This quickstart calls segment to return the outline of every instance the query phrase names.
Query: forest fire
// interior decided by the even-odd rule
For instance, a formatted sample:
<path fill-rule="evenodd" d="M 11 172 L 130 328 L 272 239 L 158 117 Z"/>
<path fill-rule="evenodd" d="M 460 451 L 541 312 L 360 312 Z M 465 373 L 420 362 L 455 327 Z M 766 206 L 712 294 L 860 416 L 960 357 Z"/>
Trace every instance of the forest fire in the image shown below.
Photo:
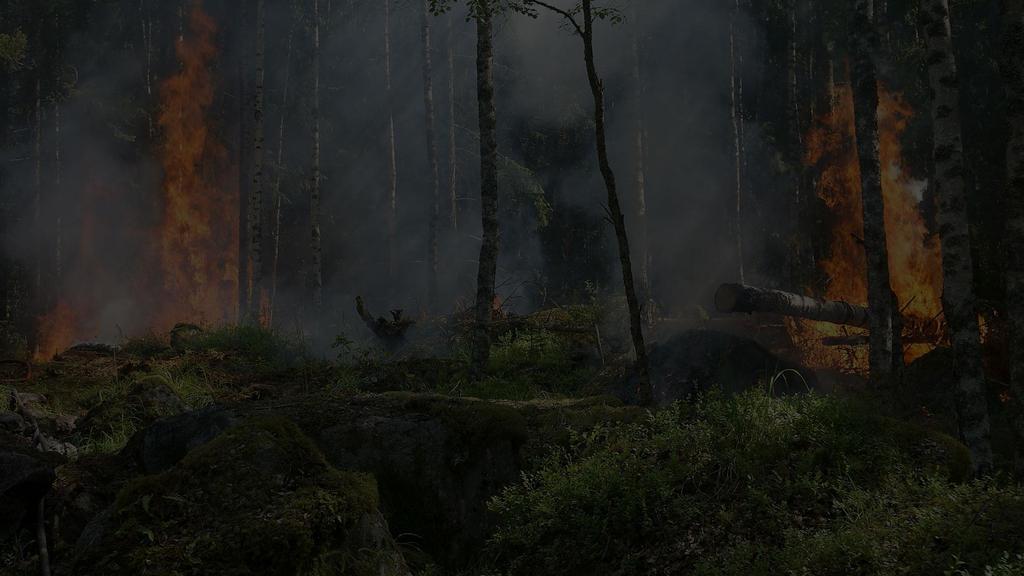
<path fill-rule="evenodd" d="M 883 192 L 886 205 L 885 215 L 892 287 L 897 296 L 904 315 L 923 325 L 933 323 L 941 314 L 941 294 L 942 288 L 941 251 L 937 238 L 929 234 L 920 207 L 926 183 L 910 177 L 902 165 L 901 137 L 914 113 L 900 95 L 890 92 L 883 87 L 880 91 L 879 132 Z M 860 177 L 855 142 L 853 100 L 850 88 L 846 86 L 837 87 L 837 100 L 832 110 L 817 121 L 806 137 L 805 164 L 818 170 L 816 193 L 834 215 L 830 257 L 818 264 L 828 279 L 824 297 L 861 304 L 867 303 L 866 262 L 862 243 L 863 217 L 860 196 Z M 830 347 L 822 344 L 822 339 L 864 333 L 828 323 L 788 320 L 791 335 L 804 351 L 804 360 L 814 366 L 840 366 L 857 371 L 866 370 L 867 347 Z M 935 344 L 915 342 L 904 346 L 904 356 L 908 362 L 933 349 Z"/>
<path fill-rule="evenodd" d="M 163 82 L 160 90 L 161 108 L 158 121 L 166 139 L 160 155 L 164 171 L 164 216 L 160 231 L 161 261 L 165 305 L 157 313 L 155 327 L 165 328 L 183 319 L 200 322 L 220 322 L 233 315 L 237 304 L 238 231 L 237 190 L 224 175 L 228 174 L 226 149 L 210 129 L 208 114 L 214 99 L 214 79 L 209 66 L 216 55 L 215 37 L 216 25 L 197 0 L 193 5 L 190 17 L 191 36 L 178 40 L 177 53 L 182 65 L 181 71 Z"/>
<path fill-rule="evenodd" d="M 216 81 L 212 69 L 217 54 L 216 25 L 197 0 L 192 6 L 187 33 L 177 40 L 176 51 L 181 68 L 161 83 L 158 122 L 163 140 L 157 151 L 163 172 L 162 186 L 151 194 L 159 194 L 162 215 L 156 222 L 142 223 L 132 213 L 120 214 L 110 208 L 127 203 L 128 191 L 97 176 L 87 180 L 80 191 L 81 205 L 73 247 L 76 251 L 56 296 L 57 303 L 37 321 L 36 360 L 46 360 L 75 343 L 111 335 L 114 328 L 121 334 L 122 324 L 137 330 L 165 331 L 178 322 L 219 323 L 234 319 L 237 302 L 237 245 L 238 241 L 237 184 L 232 177 L 226 149 L 210 125 L 210 109 L 214 102 Z M 129 265 L 111 257 L 112 249 Z"/>

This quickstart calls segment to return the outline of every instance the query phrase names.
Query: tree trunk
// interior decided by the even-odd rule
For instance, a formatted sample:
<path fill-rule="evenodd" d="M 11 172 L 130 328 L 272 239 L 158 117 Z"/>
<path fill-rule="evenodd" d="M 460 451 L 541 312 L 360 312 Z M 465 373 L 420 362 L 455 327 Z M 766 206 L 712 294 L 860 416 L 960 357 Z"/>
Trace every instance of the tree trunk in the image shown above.
<path fill-rule="evenodd" d="M 238 99 L 239 121 L 238 148 L 239 161 L 238 172 L 238 198 L 239 202 L 238 237 L 238 322 L 244 321 L 249 308 L 248 299 L 249 274 L 248 243 L 248 228 L 245 224 L 248 220 L 248 209 L 250 178 L 250 168 L 249 111 L 247 107 L 248 95 L 248 40 L 247 36 L 248 8 L 248 0 L 240 0 L 241 5 L 240 16 L 242 24 L 240 28 L 241 45 L 239 53 L 238 72 Z M 183 27 L 179 28 L 179 42 L 183 40 Z M 182 11 L 181 4 L 178 11 Z"/>
<path fill-rule="evenodd" d="M 313 0 L 313 86 L 312 111 L 312 180 L 310 190 L 311 265 L 310 278 L 312 303 L 315 315 L 319 312 L 322 305 L 323 276 L 322 271 L 322 251 L 320 221 L 321 187 L 320 111 L 320 21 L 319 0 Z"/>
<path fill-rule="evenodd" d="M 971 454 L 976 473 L 982 473 L 992 468 L 992 451 L 990 443 L 990 425 L 986 398 L 979 325 L 974 288 L 973 267 L 968 219 L 960 114 L 959 80 L 952 46 L 948 0 L 927 0 L 923 9 L 928 47 L 928 73 L 932 97 L 931 108 L 933 127 L 934 189 L 938 199 L 938 219 L 941 244 L 943 276 L 943 308 L 955 357 L 955 369 L 958 386 L 956 397 L 960 433 Z"/>
<path fill-rule="evenodd" d="M 597 153 L 600 170 L 606 186 L 609 212 L 616 234 L 625 292 L 630 319 L 630 331 L 636 359 L 637 381 L 637 396 L 640 403 L 645 404 L 651 402 L 651 389 L 646 349 L 642 328 L 641 312 L 635 288 L 631 257 L 625 222 L 618 196 L 615 176 L 608 157 L 605 124 L 605 112 L 603 83 L 597 72 L 594 55 L 593 34 L 593 18 L 591 0 L 582 0 L 584 53 L 588 78 L 595 105 L 595 120 Z"/>
<path fill-rule="evenodd" d="M 38 76 L 41 72 L 37 70 L 37 77 L 35 83 L 34 145 L 33 157 L 34 165 L 33 190 L 33 225 L 35 237 L 35 252 L 33 278 L 34 297 L 41 311 L 41 307 L 44 303 L 42 296 L 42 265 L 44 235 L 41 211 L 42 195 L 42 140 L 43 136 L 41 80 Z"/>
<path fill-rule="evenodd" d="M 1000 64 L 1006 93 L 1006 117 L 1010 128 L 1007 149 L 1007 186 L 1005 198 L 1006 219 L 1004 241 L 1006 260 L 1006 289 L 1010 379 L 1013 393 L 1019 404 L 1024 404 L 1024 61 L 1020 56 L 1024 51 L 1024 0 L 1003 0 L 1003 58 Z M 1024 407 L 1018 422 L 1018 432 L 1024 439 Z"/>
<path fill-rule="evenodd" d="M 280 253 L 282 196 L 281 187 L 284 172 L 283 155 L 285 140 L 285 131 L 290 81 L 290 75 L 296 20 L 293 16 L 287 39 L 286 65 L 284 70 L 276 155 L 272 221 L 272 268 L 271 273 L 267 323 L 268 327 L 273 327 L 273 320 L 276 302 Z"/>
<path fill-rule="evenodd" d="M 265 0 L 257 0 L 256 7 L 255 77 L 253 127 L 253 176 L 248 205 L 248 222 L 249 283 L 247 289 L 248 312 L 249 320 L 259 322 L 264 320 L 261 308 L 263 301 L 262 231 L 264 180 L 264 102 L 265 60 Z"/>
<path fill-rule="evenodd" d="M 898 330 L 895 325 L 896 303 L 891 287 L 888 263 L 888 253 L 884 215 L 885 210 L 881 182 L 877 114 L 879 102 L 875 58 L 878 43 L 873 16 L 873 0 L 855 0 L 852 29 L 851 48 L 853 62 L 852 85 L 854 104 L 856 141 L 860 169 L 864 227 L 863 242 L 866 254 L 871 343 L 869 353 L 869 366 L 872 379 L 878 384 L 889 381 L 896 373 L 902 361 Z"/>
<path fill-rule="evenodd" d="M 429 8 L 429 0 L 422 0 L 421 23 L 422 58 L 427 156 L 431 190 L 431 210 L 429 220 L 427 293 L 427 305 L 429 310 L 435 310 L 437 305 L 438 291 L 438 234 L 440 210 L 440 199 L 438 153 L 435 131 L 435 117 L 432 78 L 431 32 Z"/>
<path fill-rule="evenodd" d="M 763 313 L 797 317 L 843 325 L 865 328 L 869 326 L 869 313 L 868 308 L 840 301 L 830 301 L 777 290 L 764 289 L 738 284 L 722 284 L 715 294 L 715 304 L 718 311 L 728 313 Z"/>
<path fill-rule="evenodd" d="M 389 278 L 394 279 L 396 268 L 397 234 L 397 169 L 396 146 L 394 114 L 394 96 L 392 90 L 391 65 L 391 0 L 384 0 L 385 12 L 385 25 L 384 34 L 385 52 L 384 56 L 386 91 L 386 103 L 388 111 L 388 177 L 389 181 L 387 225 L 388 235 L 388 264 Z"/>
<path fill-rule="evenodd" d="M 62 159 L 61 155 L 62 137 L 61 112 L 59 103 L 55 102 L 53 106 L 54 120 L 54 166 L 53 170 L 54 180 L 54 195 L 61 200 L 56 205 L 54 252 L 54 272 L 55 290 L 59 292 L 62 288 L 63 270 L 63 196 L 61 192 L 62 182 Z"/>
<path fill-rule="evenodd" d="M 454 52 L 455 39 L 454 35 L 453 16 L 449 12 L 447 20 L 447 29 L 448 33 L 447 46 L 449 123 L 448 130 L 448 188 L 450 219 L 450 226 L 453 232 L 458 230 L 457 172 L 456 135 L 455 75 Z"/>
<path fill-rule="evenodd" d="M 474 13 L 477 26 L 477 80 L 481 173 L 481 200 L 482 240 L 478 268 L 475 314 L 476 324 L 471 371 L 471 379 L 476 380 L 482 377 L 490 352 L 490 340 L 488 331 L 495 295 L 495 282 L 499 244 L 498 217 L 497 124 L 493 75 L 492 14 L 490 0 L 481 0 Z"/>
<path fill-rule="evenodd" d="M 737 27 L 740 10 L 739 0 L 735 1 L 730 24 L 730 56 L 731 72 L 730 83 L 731 105 L 731 120 L 733 133 L 734 155 L 734 201 L 735 209 L 732 220 L 738 268 L 738 276 L 741 283 L 745 282 L 742 225 L 742 138 L 741 129 L 742 119 L 740 110 L 742 89 L 738 78 L 741 73 L 738 66 L 737 41 Z"/>
<path fill-rule="evenodd" d="M 633 74 L 636 122 L 634 146 L 635 172 L 635 198 L 637 211 L 638 251 L 640 259 L 639 274 L 640 292 L 639 297 L 643 303 L 643 313 L 645 321 L 649 326 L 653 325 L 655 317 L 654 300 L 651 292 L 650 275 L 649 226 L 647 215 L 646 130 L 643 76 L 641 70 L 641 55 L 639 13 L 636 2 L 633 6 L 632 52 L 633 60 Z"/>

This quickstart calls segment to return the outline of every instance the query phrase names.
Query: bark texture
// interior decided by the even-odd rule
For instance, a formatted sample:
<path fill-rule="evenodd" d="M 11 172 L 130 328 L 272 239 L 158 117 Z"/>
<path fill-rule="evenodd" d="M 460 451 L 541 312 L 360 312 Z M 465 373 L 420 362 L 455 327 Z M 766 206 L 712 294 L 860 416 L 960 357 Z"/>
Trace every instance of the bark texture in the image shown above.
<path fill-rule="evenodd" d="M 649 224 L 647 214 L 646 121 L 644 95 L 644 80 L 641 69 L 641 41 L 639 11 L 634 2 L 633 12 L 632 48 L 634 93 L 636 121 L 634 146 L 635 174 L 634 190 L 636 206 L 636 217 L 638 246 L 636 251 L 640 258 L 639 275 L 639 297 L 643 304 L 643 314 L 648 325 L 653 325 L 655 317 L 655 309 L 653 297 L 651 293 L 650 275 Z"/>
<path fill-rule="evenodd" d="M 431 211 L 429 219 L 427 293 L 428 309 L 436 309 L 438 294 L 438 235 L 440 212 L 440 192 L 438 150 L 435 129 L 435 115 L 432 77 L 431 32 L 429 6 L 429 0 L 421 0 L 421 29 L 423 78 L 425 113 L 426 142 L 431 191 Z"/>
<path fill-rule="evenodd" d="M 1006 254 L 1006 285 L 1007 315 L 1009 334 L 1009 365 L 1012 390 L 1019 403 L 1024 404 L 1024 56 L 1024 0 L 1003 0 L 1003 57 L 1001 68 L 1006 94 L 1006 116 L 1009 127 L 1007 154 L 1006 225 L 1004 243 Z M 1018 432 L 1024 437 L 1024 414 L 1018 420 Z"/>
<path fill-rule="evenodd" d="M 992 467 L 992 451 L 990 443 L 990 425 L 986 399 L 979 324 L 974 289 L 973 267 L 968 219 L 960 113 L 959 81 L 952 47 L 948 0 L 927 0 L 924 6 L 925 30 L 928 48 L 927 56 L 934 138 L 933 143 L 934 172 L 932 185 L 938 200 L 938 220 L 942 251 L 943 289 L 942 301 L 955 359 L 955 374 L 958 384 L 957 394 L 958 422 L 961 436 L 971 453 L 975 472 L 984 472 Z"/>
<path fill-rule="evenodd" d="M 721 312 L 732 313 L 763 313 L 776 314 L 857 327 L 869 327 L 869 312 L 867 308 L 840 301 L 830 301 L 777 290 L 765 289 L 739 284 L 722 284 L 715 294 L 716 309 Z"/>
<path fill-rule="evenodd" d="M 247 211 L 249 272 L 247 289 L 248 315 L 251 320 L 260 321 L 261 311 L 263 280 L 263 259 L 262 228 L 264 185 L 264 146 L 265 140 L 264 117 L 265 49 L 265 0 L 257 0 L 256 7 L 255 74 L 253 120 L 253 176 Z"/>
<path fill-rule="evenodd" d="M 449 122 L 448 131 L 448 186 L 450 226 L 452 231 L 458 231 L 457 173 L 456 134 L 456 112 L 455 69 L 454 48 L 455 42 L 453 20 L 452 16 L 449 12 L 447 20 L 447 30 L 448 34 L 447 43 L 448 87 Z"/>
<path fill-rule="evenodd" d="M 320 21 L 319 0 L 313 0 L 313 82 L 312 113 L 312 180 L 310 190 L 310 220 L 312 268 L 310 272 L 311 296 L 314 309 L 319 310 L 322 304 L 323 277 L 322 272 L 322 251 L 320 221 L 321 187 L 320 112 Z"/>
<path fill-rule="evenodd" d="M 283 200 L 281 186 L 284 173 L 284 157 L 285 131 L 290 82 L 291 78 L 291 63 L 296 22 L 294 17 L 287 37 L 286 62 L 284 71 L 278 130 L 278 138 L 274 170 L 275 178 L 273 194 L 273 205 L 271 218 L 272 264 L 267 319 L 267 325 L 272 328 L 276 303 L 281 239 L 281 216 Z"/>
<path fill-rule="evenodd" d="M 392 90 L 391 55 L 391 0 L 384 0 L 385 21 L 384 36 L 384 52 L 386 103 L 388 110 L 387 137 L 388 141 L 388 156 L 387 229 L 389 277 L 394 278 L 397 240 L 397 167 L 394 110 L 394 98 Z"/>
<path fill-rule="evenodd" d="M 498 207 L 497 140 L 497 119 L 493 73 L 492 7 L 490 0 L 480 0 L 474 14 L 477 26 L 477 80 L 481 173 L 481 200 L 482 240 L 478 267 L 477 290 L 475 305 L 475 329 L 471 376 L 475 379 L 481 378 L 490 354 L 490 342 L 488 327 L 491 319 L 495 294 L 495 281 L 499 243 L 499 234 L 497 214 Z"/>
<path fill-rule="evenodd" d="M 861 181 L 864 228 L 863 240 L 866 256 L 871 340 L 869 354 L 870 374 L 876 384 L 888 381 L 896 373 L 901 362 L 899 335 L 895 320 L 895 300 L 891 287 L 888 263 L 888 252 L 884 216 L 885 207 L 881 184 L 877 114 L 879 102 L 875 57 L 878 51 L 878 38 L 873 16 L 873 0 L 856 0 L 851 31 L 851 50 L 853 65 L 851 82 L 854 102 L 855 126 Z"/>

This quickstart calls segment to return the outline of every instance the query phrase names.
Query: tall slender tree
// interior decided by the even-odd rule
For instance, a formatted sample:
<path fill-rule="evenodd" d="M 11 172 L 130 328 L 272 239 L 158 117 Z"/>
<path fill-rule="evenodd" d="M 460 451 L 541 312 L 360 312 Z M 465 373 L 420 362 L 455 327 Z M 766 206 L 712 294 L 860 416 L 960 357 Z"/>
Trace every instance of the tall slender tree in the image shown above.
<path fill-rule="evenodd" d="M 646 154 L 647 129 L 646 124 L 644 79 L 641 67 L 641 27 L 638 3 L 634 2 L 632 13 L 632 56 L 635 116 L 634 141 L 634 188 L 638 247 L 636 251 L 640 259 L 639 274 L 639 294 L 645 319 L 648 325 L 653 325 L 655 313 L 650 281 L 650 269 L 651 259 L 649 247 L 649 230 L 647 196 L 647 168 Z"/>
<path fill-rule="evenodd" d="M 878 37 L 874 19 L 873 0 L 856 0 L 853 4 L 853 20 L 851 30 L 851 51 L 853 66 L 851 82 L 854 102 L 856 140 L 860 172 L 864 230 L 863 241 L 867 264 L 870 342 L 869 347 L 869 365 L 872 378 L 876 384 L 887 382 L 894 376 L 902 362 L 900 339 L 895 298 L 891 287 L 884 213 L 885 209 L 881 181 L 878 130 L 878 112 L 879 100 L 875 57 L 878 52 Z"/>
<path fill-rule="evenodd" d="M 479 259 L 475 308 L 475 332 L 472 368 L 473 379 L 481 378 L 490 354 L 489 327 L 493 311 L 499 246 L 498 205 L 498 163 L 497 118 L 493 73 L 492 0 L 479 0 L 474 6 L 473 13 L 477 27 L 477 81 L 481 174 L 481 201 L 482 241 Z"/>
<path fill-rule="evenodd" d="M 610 163 L 607 146 L 604 85 L 597 70 L 594 51 L 594 24 L 596 19 L 605 17 L 618 18 L 617 12 L 609 9 L 599 9 L 596 13 L 590 0 L 582 0 L 577 10 L 569 11 L 539 0 L 529 0 L 528 4 L 542 7 L 563 17 L 571 26 L 576 35 L 582 40 L 586 71 L 594 103 L 594 114 L 598 162 L 607 193 L 607 204 L 608 214 L 616 234 L 622 276 L 630 322 L 630 333 L 636 360 L 635 365 L 637 375 L 636 395 L 641 404 L 651 403 L 652 394 L 647 354 L 643 331 L 643 323 L 637 294 L 627 231 L 624 216 L 619 199 L 615 175 Z M 582 18 L 582 24 L 577 21 L 577 14 Z"/>
<path fill-rule="evenodd" d="M 736 0 L 733 7 L 730 22 L 729 42 L 730 46 L 730 69 L 731 119 L 734 150 L 734 212 L 732 220 L 734 238 L 738 268 L 739 283 L 745 283 L 742 219 L 742 199 L 743 187 L 742 171 L 743 164 L 742 131 L 742 86 L 740 78 L 741 68 L 738 60 L 739 56 L 737 48 L 738 20 L 740 16 L 740 2 Z"/>
<path fill-rule="evenodd" d="M 438 244 L 440 209 L 440 192 L 438 150 L 435 129 L 435 112 L 434 108 L 431 33 L 429 0 L 421 0 L 421 38 L 425 120 L 425 133 L 431 196 L 431 204 L 428 228 L 427 283 L 427 298 L 428 308 L 432 310 L 436 308 L 438 295 Z"/>
<path fill-rule="evenodd" d="M 290 88 L 292 58 L 294 38 L 297 18 L 293 11 L 293 15 L 286 42 L 286 61 L 283 76 L 279 123 L 278 127 L 276 157 L 274 169 L 275 178 L 273 191 L 271 224 L 272 254 L 272 264 L 268 310 L 267 325 L 272 328 L 277 297 L 278 275 L 280 260 L 280 252 L 283 196 L 282 191 L 282 180 L 285 172 L 284 161 L 285 131 Z"/>
<path fill-rule="evenodd" d="M 397 166 L 394 112 L 394 97 L 392 89 L 391 52 L 391 0 L 384 0 L 384 54 L 385 76 L 386 102 L 388 118 L 387 122 L 388 158 L 387 224 L 388 260 L 389 277 L 393 279 L 396 266 L 397 236 Z"/>
<path fill-rule="evenodd" d="M 959 80 L 952 45 L 948 0 L 926 0 L 923 11 L 928 49 L 927 57 L 933 127 L 934 191 L 938 201 L 939 234 L 941 242 L 943 277 L 943 308 L 950 332 L 955 358 L 955 374 L 958 382 L 957 401 L 960 433 L 971 453 L 975 472 L 984 472 L 992 467 L 992 451 L 990 443 L 990 426 L 986 399 L 979 324 L 974 287 L 974 276 L 968 220 L 960 112 Z"/>
<path fill-rule="evenodd" d="M 264 118 L 265 48 L 265 0 L 256 0 L 255 76 L 253 116 L 253 136 L 252 149 L 253 176 L 249 199 L 247 219 L 249 272 L 247 289 L 248 315 L 250 320 L 257 322 L 262 321 L 261 312 L 263 285 L 263 236 L 264 154 L 265 135 Z"/>
<path fill-rule="evenodd" d="M 321 158 L 320 109 L 320 64 L 321 56 L 320 33 L 320 17 L 319 0 L 312 0 L 312 34 L 313 66 L 312 105 L 311 111 L 312 119 L 312 173 L 310 187 L 310 213 L 311 267 L 309 276 L 312 302 L 314 314 L 318 313 L 322 305 L 323 294 L 322 245 L 320 222 L 321 200 Z"/>
<path fill-rule="evenodd" d="M 1009 127 L 1009 135 L 1006 154 L 1007 170 L 1007 183 L 1005 197 L 1006 220 L 1003 244 L 1006 258 L 1006 292 L 1009 339 L 1009 357 L 1010 379 L 1013 393 L 1021 407 L 1022 414 L 1018 419 L 1018 429 L 1020 436 L 1024 439 L 1024 58 L 1020 58 L 1024 51 L 1024 0 L 1003 0 L 1003 56 L 1000 66 L 1006 93 L 1006 117 Z"/>
<path fill-rule="evenodd" d="M 251 183 L 250 164 L 251 141 L 249 137 L 249 126 L 250 111 L 248 107 L 249 77 L 249 58 L 248 18 L 249 0 L 240 0 L 240 46 L 238 60 L 238 109 L 239 113 L 238 154 L 238 191 L 239 195 L 238 232 L 238 321 L 244 320 L 249 310 L 248 298 L 249 290 L 248 225 L 248 217 L 249 188 Z M 179 42 L 183 42 L 184 34 L 184 6 L 179 2 Z"/>
<path fill-rule="evenodd" d="M 457 174 L 456 131 L 456 117 L 455 62 L 454 54 L 455 36 L 452 13 L 449 13 L 447 19 L 447 55 L 448 77 L 448 186 L 449 219 L 450 227 L 455 232 L 458 228 Z"/>

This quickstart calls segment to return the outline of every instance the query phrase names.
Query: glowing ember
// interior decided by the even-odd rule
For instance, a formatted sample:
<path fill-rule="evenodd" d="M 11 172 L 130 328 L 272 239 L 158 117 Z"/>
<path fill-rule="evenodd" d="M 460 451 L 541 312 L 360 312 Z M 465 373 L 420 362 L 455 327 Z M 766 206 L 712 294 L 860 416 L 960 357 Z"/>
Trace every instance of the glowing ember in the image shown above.
<path fill-rule="evenodd" d="M 215 40 L 216 26 L 198 1 L 193 3 L 190 20 L 190 35 L 178 42 L 177 53 L 182 65 L 181 71 L 163 82 L 160 90 L 161 108 L 158 121 L 165 138 L 161 159 L 164 170 L 164 215 L 160 233 L 165 306 L 156 320 L 158 327 L 165 328 L 181 320 L 196 322 L 218 322 L 233 319 L 237 306 L 238 191 L 227 176 L 227 152 L 209 128 L 209 115 L 214 96 L 214 80 L 210 67 L 216 54 Z"/>
<path fill-rule="evenodd" d="M 905 315 L 924 325 L 941 315 L 941 253 L 937 238 L 929 236 L 919 207 L 926 184 L 910 177 L 902 167 L 900 139 L 913 112 L 899 95 L 882 88 L 880 92 L 879 131 L 883 192 L 886 205 L 885 215 L 892 285 Z M 855 143 L 853 100 L 849 86 L 839 86 L 836 106 L 813 126 L 806 138 L 805 164 L 819 171 L 816 192 L 835 217 L 830 257 L 819 264 L 828 279 L 825 296 L 831 299 L 867 304 L 865 253 L 861 240 L 863 236 L 863 218 L 860 191 L 860 176 Z M 867 351 L 865 347 L 828 347 L 820 344 L 823 337 L 863 335 L 863 331 L 823 323 L 792 321 L 788 323 L 793 340 L 805 351 L 805 361 L 814 366 L 844 367 L 858 371 L 866 369 Z M 931 350 L 935 345 L 915 343 L 905 348 L 905 359 L 909 361 Z"/>

